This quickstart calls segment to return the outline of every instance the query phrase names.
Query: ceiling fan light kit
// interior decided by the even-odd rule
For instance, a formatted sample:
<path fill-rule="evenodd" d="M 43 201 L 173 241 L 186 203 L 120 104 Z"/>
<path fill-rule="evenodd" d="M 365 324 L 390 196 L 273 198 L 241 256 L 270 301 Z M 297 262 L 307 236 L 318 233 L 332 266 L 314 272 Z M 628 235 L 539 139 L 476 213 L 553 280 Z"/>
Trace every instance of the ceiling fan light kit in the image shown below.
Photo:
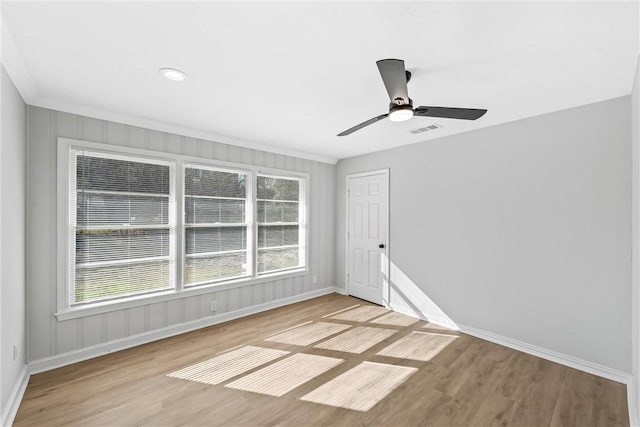
<path fill-rule="evenodd" d="M 388 116 L 390 121 L 397 122 L 405 121 L 410 119 L 414 116 L 414 112 L 413 107 L 409 104 L 410 105 L 404 105 L 396 106 L 392 105 L 390 108 L 389 114 Z"/>
<path fill-rule="evenodd" d="M 414 116 L 447 118 L 452 119 L 475 120 L 481 117 L 486 113 L 487 109 L 471 109 L 467 108 L 419 106 L 414 109 L 412 100 L 408 96 L 407 84 L 411 78 L 411 73 L 405 69 L 404 61 L 397 59 L 384 59 L 376 62 L 384 84 L 390 99 L 389 112 L 375 117 L 342 132 L 337 136 L 345 136 L 388 117 L 390 121 L 397 122 L 406 121 L 410 119 Z"/>

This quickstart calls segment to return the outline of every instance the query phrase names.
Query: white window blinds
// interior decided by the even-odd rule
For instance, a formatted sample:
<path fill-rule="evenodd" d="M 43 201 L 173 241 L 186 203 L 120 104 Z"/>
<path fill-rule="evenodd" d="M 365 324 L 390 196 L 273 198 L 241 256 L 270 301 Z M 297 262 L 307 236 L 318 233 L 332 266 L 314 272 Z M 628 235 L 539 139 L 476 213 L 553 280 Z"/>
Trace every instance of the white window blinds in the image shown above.
<path fill-rule="evenodd" d="M 243 172 L 228 171 L 191 165 L 186 165 L 184 172 L 185 200 L 185 247 L 184 284 L 187 286 L 250 275 L 248 245 L 248 227 L 250 219 L 247 214 L 247 174 Z"/>
<path fill-rule="evenodd" d="M 58 151 L 59 237 L 59 268 L 58 310 L 61 314 L 101 310 L 107 306 L 135 306 L 147 299 L 166 300 L 200 292 L 195 288 L 238 282 L 238 286 L 244 286 L 265 275 L 302 273 L 306 264 L 307 226 L 306 222 L 308 177 L 304 173 L 273 170 L 260 172 L 256 166 L 227 163 L 170 153 L 156 152 L 60 138 Z"/>
<path fill-rule="evenodd" d="M 263 175 L 257 175 L 257 218 L 258 230 L 257 273 L 267 273 L 304 266 L 305 258 L 305 247 L 303 239 L 305 223 L 304 221 L 302 180 L 298 179 Z"/>
<path fill-rule="evenodd" d="M 172 182 L 173 166 L 170 162 L 103 154 L 72 149 L 70 155 L 69 245 L 70 249 L 69 284 L 69 305 L 76 305 L 174 288 L 175 249 L 175 222 L 172 208 L 175 202 Z"/>

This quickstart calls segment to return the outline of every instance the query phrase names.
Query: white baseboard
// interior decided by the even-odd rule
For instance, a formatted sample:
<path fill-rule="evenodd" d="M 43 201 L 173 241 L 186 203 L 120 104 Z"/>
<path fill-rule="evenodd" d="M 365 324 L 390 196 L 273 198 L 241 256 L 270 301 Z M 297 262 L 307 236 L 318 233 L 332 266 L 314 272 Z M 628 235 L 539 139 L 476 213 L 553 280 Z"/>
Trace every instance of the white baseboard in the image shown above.
<path fill-rule="evenodd" d="M 422 312 L 419 316 L 413 310 L 408 310 L 405 306 L 393 304 L 388 304 L 388 308 L 394 311 L 407 316 L 412 317 L 454 330 L 459 330 L 459 326 L 454 323 L 449 319 L 426 316 Z"/>
<path fill-rule="evenodd" d="M 2 426 L 10 426 L 12 425 L 25 392 L 30 376 L 29 370 L 26 364 L 21 371 L 7 402 L 6 407 L 2 413 L 2 418 L 0 422 Z"/>
<path fill-rule="evenodd" d="M 346 289 L 345 289 L 341 287 L 335 287 L 335 293 L 337 293 L 341 295 L 347 295 Z"/>
<path fill-rule="evenodd" d="M 321 289 L 238 310 L 188 322 L 120 339 L 47 358 L 40 359 L 29 363 L 23 370 L 10 398 L 7 408 L 2 415 L 2 426 L 11 425 L 16 414 L 26 388 L 30 375 L 46 371 L 96 357 L 116 351 L 122 350 L 228 321 L 313 298 L 332 293 L 346 294 L 345 289 L 337 287 L 328 287 Z M 627 391 L 630 425 L 640 427 L 640 422 L 636 400 L 637 393 L 633 388 L 632 378 L 630 374 L 601 365 L 513 339 L 466 325 L 458 324 L 454 326 L 446 319 L 431 319 L 401 310 L 390 306 L 392 310 L 477 337 L 501 345 L 548 360 L 627 385 Z"/>
<path fill-rule="evenodd" d="M 640 418 L 638 412 L 638 407 L 636 398 L 638 396 L 632 380 L 627 385 L 627 395 L 628 407 L 629 415 L 630 427 L 640 427 Z"/>
<path fill-rule="evenodd" d="M 36 360 L 29 363 L 29 373 L 35 374 L 82 361 L 113 352 L 133 347 L 206 327 L 276 308 L 339 291 L 334 287 L 324 288 L 285 298 L 225 313 L 146 332 L 116 340 L 111 341 L 54 356 Z"/>
<path fill-rule="evenodd" d="M 497 334 L 462 324 L 454 323 L 449 319 L 429 318 L 422 313 L 418 315 L 413 312 L 409 312 L 401 306 L 395 307 L 391 303 L 391 309 L 410 316 L 452 329 L 458 330 L 463 333 L 470 335 L 529 354 L 576 369 L 618 382 L 626 384 L 630 387 L 631 381 L 631 374 L 617 370 L 585 360 L 517 340 Z"/>
<path fill-rule="evenodd" d="M 617 370 L 595 363 L 575 357 L 506 337 L 466 325 L 458 324 L 461 332 L 498 344 L 520 351 L 557 363 L 582 371 L 624 384 L 631 384 L 631 374 Z"/>

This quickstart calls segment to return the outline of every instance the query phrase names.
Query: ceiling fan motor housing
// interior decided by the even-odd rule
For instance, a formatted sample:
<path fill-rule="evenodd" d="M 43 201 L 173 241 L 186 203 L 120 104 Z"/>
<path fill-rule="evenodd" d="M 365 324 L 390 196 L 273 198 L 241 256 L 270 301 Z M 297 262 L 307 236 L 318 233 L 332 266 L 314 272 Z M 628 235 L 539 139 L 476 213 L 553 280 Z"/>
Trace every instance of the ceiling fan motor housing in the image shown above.
<path fill-rule="evenodd" d="M 345 136 L 387 118 L 391 121 L 396 122 L 402 122 L 410 119 L 415 116 L 424 117 L 434 117 L 454 119 L 475 120 L 481 117 L 486 113 L 486 109 L 448 107 L 419 106 L 414 110 L 413 101 L 408 97 L 407 84 L 411 77 L 411 72 L 405 69 L 404 60 L 394 59 L 383 59 L 376 62 L 379 71 L 390 100 L 389 109 L 388 113 L 379 115 L 346 130 L 337 135 L 340 136 Z"/>
<path fill-rule="evenodd" d="M 401 103 L 396 102 L 391 102 L 389 105 L 389 113 L 390 113 L 397 110 L 413 110 L 413 102 L 409 97 L 409 101 L 407 104 L 403 99 Z"/>

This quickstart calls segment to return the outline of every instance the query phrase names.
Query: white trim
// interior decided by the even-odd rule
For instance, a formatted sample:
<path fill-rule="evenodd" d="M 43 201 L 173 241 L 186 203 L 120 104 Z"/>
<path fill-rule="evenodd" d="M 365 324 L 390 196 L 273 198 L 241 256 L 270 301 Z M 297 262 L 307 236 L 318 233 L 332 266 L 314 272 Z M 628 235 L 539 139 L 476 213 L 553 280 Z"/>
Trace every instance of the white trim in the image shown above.
<path fill-rule="evenodd" d="M 266 170 L 261 166 L 207 158 L 154 150 L 128 147 L 120 145 L 97 142 L 61 137 L 57 137 L 59 147 L 62 144 L 70 148 L 100 152 L 106 155 L 116 155 L 119 153 L 141 157 L 145 159 L 154 159 L 161 161 L 175 162 L 181 159 L 185 165 L 190 164 L 196 166 L 198 165 L 205 166 L 218 170 L 229 170 L 234 172 L 243 171 L 256 174 L 261 174 Z M 309 180 L 310 174 L 306 172 L 282 169 L 266 169 L 272 173 L 276 173 L 282 177 L 305 179 Z"/>
<path fill-rule="evenodd" d="M 254 266 L 255 270 L 254 275 L 259 276 L 266 274 L 273 274 L 283 271 L 300 268 L 308 268 L 310 261 L 310 253 L 308 245 L 309 239 L 309 218 L 310 192 L 311 186 L 309 173 L 305 176 L 295 175 L 283 170 L 258 168 L 255 172 L 255 182 L 253 187 L 255 204 L 252 213 L 254 216 L 255 231 L 254 236 L 254 254 L 255 259 Z M 299 209 L 298 222 L 271 222 L 267 223 L 258 221 L 257 213 L 258 201 L 273 201 L 265 199 L 258 199 L 258 179 L 260 176 L 278 179 L 296 180 L 299 184 L 299 200 L 281 201 L 286 202 L 298 203 Z M 258 272 L 258 257 L 260 250 L 276 249 L 275 247 L 263 248 L 258 248 L 258 239 L 260 227 L 271 226 L 285 226 L 288 225 L 297 225 L 299 230 L 298 234 L 299 238 L 297 245 L 287 245 L 292 247 L 297 246 L 299 258 L 305 261 L 303 266 Z"/>
<path fill-rule="evenodd" d="M 1 18 L 1 23 L 2 31 L 0 39 L 2 42 L 0 49 L 0 57 L 2 64 L 25 102 L 29 104 L 32 99 L 36 98 L 37 92 L 36 86 L 26 66 L 22 56 L 3 18 Z"/>
<path fill-rule="evenodd" d="M 22 369 L 18 378 L 7 401 L 7 403 L 0 420 L 0 425 L 5 426 L 10 426 L 12 425 L 27 387 L 30 377 L 30 372 L 26 364 Z"/>
<path fill-rule="evenodd" d="M 452 323 L 451 319 L 435 318 L 426 316 L 422 313 L 418 314 L 405 310 L 401 310 L 391 307 L 391 310 L 416 318 L 479 338 L 497 344 L 501 345 L 566 366 L 614 381 L 625 384 L 630 387 L 632 376 L 631 374 L 589 361 L 517 340 L 487 331 L 470 326 L 458 323 Z"/>
<path fill-rule="evenodd" d="M 390 169 L 388 168 L 383 168 L 385 169 L 380 169 L 376 170 L 354 173 L 347 175 L 347 178 L 356 178 L 360 177 L 376 175 L 385 174 L 389 174 Z"/>
<path fill-rule="evenodd" d="M 384 254 L 387 260 L 386 270 L 388 275 L 390 272 L 390 258 L 389 251 L 390 229 L 390 168 L 385 168 L 371 171 L 349 174 L 345 178 L 346 210 L 345 245 L 345 282 L 344 295 L 350 295 L 349 290 L 349 272 L 350 268 L 349 261 L 349 242 L 350 238 L 349 234 L 350 220 L 350 203 L 349 205 L 350 194 L 349 179 L 377 175 L 384 175 L 386 179 L 386 216 L 385 249 Z M 383 283 L 382 296 L 382 302 L 385 307 L 390 308 L 390 287 L 388 283 L 390 279 L 388 276 L 383 278 L 387 283 L 385 286 Z M 386 285 L 387 294 L 385 298 L 385 287 Z"/>
<path fill-rule="evenodd" d="M 501 345 L 566 366 L 614 381 L 626 384 L 629 419 L 631 427 L 640 427 L 640 420 L 636 398 L 637 394 L 633 386 L 633 378 L 631 374 L 551 350 L 530 344 L 497 334 L 466 325 L 452 323 L 450 319 L 436 318 L 430 318 L 421 313 L 417 315 L 413 312 L 389 307 L 394 311 L 467 334 L 497 344 Z"/>
<path fill-rule="evenodd" d="M 210 141 L 272 153 L 301 158 L 331 164 L 336 164 L 338 160 L 336 157 L 289 149 L 268 144 L 243 140 L 231 137 L 219 135 L 176 124 L 170 124 L 160 121 L 111 111 L 99 108 L 56 100 L 40 96 L 25 97 L 27 104 L 83 116 L 96 118 L 100 120 L 106 120 L 132 126 Z"/>
<path fill-rule="evenodd" d="M 191 286 L 185 287 L 180 291 L 171 290 L 163 292 L 156 293 L 152 295 L 147 294 L 131 297 L 121 301 L 97 303 L 93 305 L 83 306 L 67 310 L 60 311 L 55 314 L 58 321 L 63 321 L 92 315 L 99 314 L 152 304 L 166 301 L 180 299 L 209 293 L 213 293 L 233 288 L 240 288 L 266 282 L 269 282 L 308 275 L 310 270 L 304 269 L 291 272 L 267 275 L 254 278 L 243 278 L 223 283 L 215 283 L 208 285 Z"/>
<path fill-rule="evenodd" d="M 436 324 L 443 327 L 457 331 L 460 330 L 460 327 L 449 319 L 443 318 L 429 317 L 421 313 L 419 315 L 403 306 L 402 305 L 398 306 L 392 303 L 390 303 L 388 308 L 395 312 L 411 317 L 426 321 L 427 322 Z"/>
<path fill-rule="evenodd" d="M 176 289 L 176 240 L 178 236 L 176 224 L 176 186 L 177 160 L 169 156 L 158 157 L 157 155 L 132 155 L 128 153 L 124 153 L 116 148 L 110 150 L 99 147 L 95 150 L 87 148 L 83 142 L 71 143 L 63 138 L 58 138 L 57 155 L 58 159 L 57 176 L 57 204 L 58 212 L 57 225 L 58 265 L 60 270 L 56 304 L 58 313 L 74 310 L 71 306 L 76 305 L 84 306 L 85 301 L 75 301 L 72 284 L 75 284 L 75 270 L 68 266 L 73 265 L 80 268 L 133 264 L 150 260 L 159 260 L 166 258 L 169 262 L 170 269 L 169 276 L 169 285 L 170 289 Z M 92 263 L 76 264 L 76 250 L 74 237 L 78 227 L 76 221 L 76 175 L 75 171 L 78 156 L 88 154 L 95 157 L 125 161 L 136 161 L 141 163 L 165 166 L 169 168 L 169 194 L 160 196 L 167 198 L 169 204 L 168 213 L 168 223 L 160 225 L 110 226 L 105 225 L 99 228 L 118 229 L 138 229 L 142 228 L 163 229 L 169 230 L 170 248 L 170 256 L 162 257 L 151 257 L 122 261 L 105 261 Z M 111 300 L 129 299 L 128 295 L 120 295 L 106 299 Z M 164 289 L 155 289 L 145 293 L 138 293 L 141 297 L 152 292 L 162 292 Z M 92 225 L 80 229 L 95 229 Z M 99 301 L 89 301 L 89 305 L 93 302 L 99 303 Z M 81 310 L 80 306 L 75 310 Z"/>
<path fill-rule="evenodd" d="M 29 363 L 29 373 L 34 374 L 39 373 L 114 352 L 203 328 L 287 305 L 329 294 L 337 290 L 333 287 L 324 288 L 285 298 L 224 313 L 142 333 L 69 352 L 50 357 L 39 359 Z"/>
<path fill-rule="evenodd" d="M 70 268 L 68 268 L 68 260 L 75 256 L 74 251 L 70 248 L 68 227 L 69 229 L 68 216 L 74 216 L 69 210 L 70 195 L 73 194 L 70 190 L 71 184 L 69 180 L 73 178 L 76 174 L 69 174 L 69 170 L 75 169 L 75 165 L 71 163 L 76 158 L 70 149 L 62 149 L 63 145 L 59 139 L 56 149 L 57 149 L 56 177 L 57 181 L 56 190 L 56 205 L 57 213 L 56 236 L 56 245 L 57 249 L 56 258 L 57 273 L 56 290 L 56 308 L 57 312 L 68 309 L 67 305 L 68 283 L 75 282 L 75 278 L 69 276 Z"/>
<path fill-rule="evenodd" d="M 629 415 L 630 427 L 640 427 L 640 418 L 638 412 L 637 400 L 636 399 L 637 394 L 634 388 L 632 379 L 627 384 L 627 397 L 628 409 Z"/>
<path fill-rule="evenodd" d="M 57 230 L 58 266 L 68 266 L 68 260 L 75 255 L 75 250 L 69 242 L 68 229 L 69 196 L 71 192 L 69 181 L 71 162 L 74 158 L 70 153 L 89 151 L 111 158 L 126 159 L 135 158 L 169 165 L 171 172 L 171 193 L 174 198 L 174 203 L 181 203 L 181 207 L 169 206 L 170 222 L 166 227 L 175 230 L 174 247 L 176 265 L 171 275 L 173 286 L 167 290 L 159 290 L 149 293 L 69 307 L 68 296 L 73 271 L 66 268 L 58 268 L 57 316 L 58 321 L 66 320 L 164 301 L 213 292 L 228 288 L 246 286 L 258 283 L 308 274 L 309 251 L 304 247 L 304 266 L 258 274 L 253 270 L 254 276 L 233 278 L 228 280 L 188 287 L 183 284 L 184 241 L 183 236 L 186 225 L 180 222 L 184 215 L 184 184 L 182 176 L 186 167 L 204 168 L 245 174 L 253 184 L 249 186 L 246 200 L 254 201 L 256 193 L 257 177 L 265 171 L 258 166 L 207 159 L 160 151 L 147 150 L 59 137 L 58 141 L 57 196 L 58 222 Z M 300 246 L 305 245 L 308 239 L 308 204 L 310 203 L 309 188 L 310 174 L 305 172 L 271 169 L 272 176 L 283 177 L 296 180 L 300 183 L 301 193 L 301 213 L 304 223 L 298 223 L 303 229 Z M 255 228 L 257 203 L 253 202 L 254 208 L 249 213 L 248 236 Z M 253 247 L 257 250 L 257 233 L 254 233 Z M 171 216 L 177 209 L 178 223 Z M 256 258 L 256 253 L 247 259 Z"/>
<path fill-rule="evenodd" d="M 3 18 L 2 27 L 2 35 L 1 62 L 20 93 L 26 104 L 103 120 L 184 136 L 272 153 L 301 158 L 334 165 L 338 162 L 338 157 L 325 155 L 281 147 L 265 143 L 244 140 L 233 137 L 225 136 L 177 124 L 171 124 L 161 121 L 113 111 L 107 109 L 74 103 L 58 99 L 53 99 L 39 94 L 34 81 L 30 74 L 10 32 Z"/>
<path fill-rule="evenodd" d="M 462 324 L 458 324 L 460 332 L 464 333 L 532 355 L 582 371 L 624 384 L 630 384 L 632 378 L 630 373 L 623 372 L 612 368 L 582 359 L 530 344 L 510 338 Z"/>
<path fill-rule="evenodd" d="M 302 294 L 206 318 L 188 322 L 77 350 L 31 362 L 23 369 L 9 400 L 6 411 L 2 415 L 2 426 L 11 425 L 19 407 L 31 374 L 36 374 L 110 353 L 166 338 L 268 310 L 333 293 L 346 294 L 342 288 L 334 287 L 327 287 Z M 570 356 L 465 325 L 458 325 L 460 332 L 473 336 L 529 354 L 605 378 L 626 384 L 630 427 L 640 426 L 632 379 L 630 374 Z M 447 322 L 439 322 L 435 319 L 428 319 L 419 316 L 424 320 L 447 327 Z"/>

